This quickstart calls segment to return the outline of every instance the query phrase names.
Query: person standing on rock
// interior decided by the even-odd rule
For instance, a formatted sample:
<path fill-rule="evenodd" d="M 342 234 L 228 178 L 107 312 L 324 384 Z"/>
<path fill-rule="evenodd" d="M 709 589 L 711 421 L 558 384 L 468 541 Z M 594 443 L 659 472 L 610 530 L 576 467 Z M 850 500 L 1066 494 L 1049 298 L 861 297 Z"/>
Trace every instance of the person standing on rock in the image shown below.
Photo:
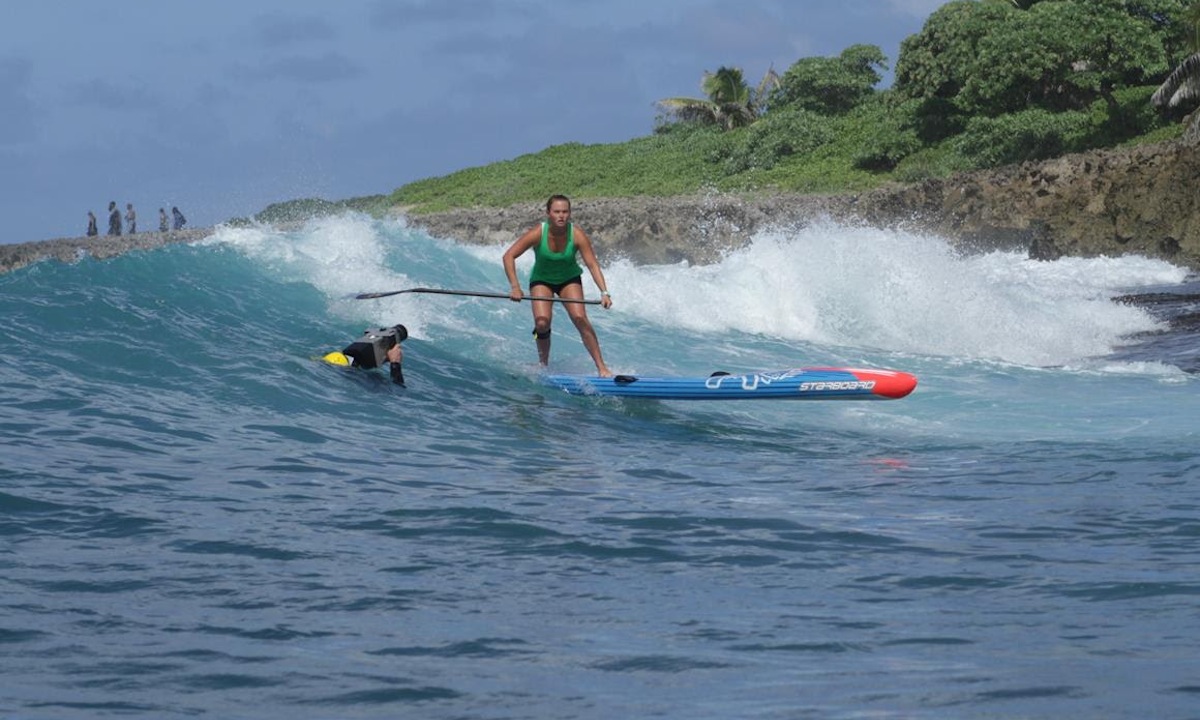
<path fill-rule="evenodd" d="M 172 210 L 173 220 L 173 229 L 178 230 L 182 229 L 186 223 L 186 219 L 177 206 L 173 206 Z"/>
<path fill-rule="evenodd" d="M 108 208 L 109 212 L 109 217 L 108 236 L 122 236 L 122 223 L 121 214 L 115 201 L 110 201 Z"/>
<path fill-rule="evenodd" d="M 168 231 L 169 227 L 169 221 L 165 209 L 160 207 L 159 212 L 159 231 L 164 232 Z"/>
<path fill-rule="evenodd" d="M 128 234 L 136 234 L 136 213 L 133 207 L 132 203 L 127 203 L 126 208 L 125 218 Z"/>
<path fill-rule="evenodd" d="M 87 214 L 88 220 L 86 234 L 88 237 L 97 236 L 98 232 L 97 219 L 93 212 L 89 210 Z"/>
<path fill-rule="evenodd" d="M 601 294 L 601 304 L 606 310 L 613 305 L 605 279 L 595 256 L 591 240 L 585 232 L 571 223 L 571 202 L 565 195 L 553 195 L 546 203 L 546 220 L 523 233 L 503 255 L 503 265 L 511 287 L 510 298 L 517 303 L 524 297 L 517 275 L 515 260 L 530 249 L 534 251 L 534 265 L 530 275 L 529 288 L 538 356 L 542 367 L 549 364 L 551 325 L 554 302 L 548 300 L 556 295 L 564 299 L 583 301 L 582 270 L 576 257 L 581 256 Z M 597 336 L 589 320 L 583 302 L 565 303 L 566 311 L 575 325 L 600 377 L 612 376 L 603 359 Z"/>

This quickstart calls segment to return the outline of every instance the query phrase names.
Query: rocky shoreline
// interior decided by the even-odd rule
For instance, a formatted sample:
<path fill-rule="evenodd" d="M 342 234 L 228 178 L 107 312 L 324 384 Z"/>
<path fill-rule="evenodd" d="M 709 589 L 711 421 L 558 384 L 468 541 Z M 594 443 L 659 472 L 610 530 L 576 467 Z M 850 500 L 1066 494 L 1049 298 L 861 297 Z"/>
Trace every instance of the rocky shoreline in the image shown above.
<path fill-rule="evenodd" d="M 1200 145 L 1186 139 L 1127 149 L 1101 150 L 912 184 L 889 186 L 863 193 L 825 196 L 775 193 L 733 194 L 697 194 L 688 196 L 578 199 L 574 218 L 596 238 L 600 258 L 623 256 L 644 264 L 715 262 L 728 249 L 741 247 L 761 228 L 802 226 L 823 219 L 936 234 L 969 251 L 1018 250 L 1036 259 L 1141 254 L 1200 271 L 1200 198 L 1193 186 L 1200 174 Z M 48 258 L 69 262 L 86 255 L 99 258 L 203 238 L 212 230 L 200 228 L 162 233 L 152 232 L 116 237 L 70 238 L 0 246 L 0 273 Z M 415 216 L 401 207 L 393 210 L 434 235 L 477 244 L 505 244 L 544 215 L 541 202 L 502 208 L 473 208 Z"/>
<path fill-rule="evenodd" d="M 863 193 L 825 196 L 777 194 L 709 194 L 660 198 L 578 199 L 573 217 L 598 240 L 598 254 L 628 257 L 639 263 L 713 263 L 725 250 L 745 245 L 756 230 L 770 226 L 796 227 L 824 219 L 937 234 L 967 251 L 1016 250 L 1045 261 L 1065 256 L 1093 257 L 1138 254 L 1200 271 L 1200 198 L 1193 186 L 1200 174 L 1200 146 L 1181 140 L 1129 149 L 1096 151 L 906 185 L 893 185 Z M 542 219 L 542 205 L 532 203 L 503 209 L 477 208 L 410 217 L 410 221 L 436 236 L 483 244 L 510 243 L 518 231 Z"/>
<path fill-rule="evenodd" d="M 0 245 L 0 274 L 48 259 L 71 263 L 88 256 L 101 259 L 112 257 L 136 250 L 154 249 L 168 244 L 197 241 L 212 234 L 211 228 L 197 228 L 162 232 L 142 232 L 117 236 L 103 236 L 63 238 L 7 245 Z"/>

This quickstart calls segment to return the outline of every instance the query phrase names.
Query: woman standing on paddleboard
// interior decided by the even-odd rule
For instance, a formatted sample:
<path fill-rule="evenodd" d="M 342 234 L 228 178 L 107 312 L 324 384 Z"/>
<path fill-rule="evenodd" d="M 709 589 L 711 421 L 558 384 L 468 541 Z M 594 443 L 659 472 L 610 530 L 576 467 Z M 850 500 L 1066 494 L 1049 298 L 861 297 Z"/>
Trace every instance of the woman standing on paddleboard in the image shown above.
<path fill-rule="evenodd" d="M 564 299 L 583 300 L 582 269 L 575 255 L 581 256 L 601 294 L 601 305 L 607 309 L 612 303 L 602 271 L 596 259 L 590 239 L 584 231 L 571 223 L 571 202 L 564 195 L 553 195 L 546 203 L 547 219 L 521 235 L 503 255 L 503 265 L 511 287 L 510 298 L 517 303 L 524 298 L 516 270 L 516 258 L 533 248 L 535 260 L 530 276 L 529 290 L 534 321 L 534 332 L 540 362 L 544 367 L 549 361 L 553 301 L 537 299 L 558 296 Z M 604 362 L 597 337 L 582 303 L 568 303 L 565 307 L 594 363 L 600 377 L 612 376 Z"/>

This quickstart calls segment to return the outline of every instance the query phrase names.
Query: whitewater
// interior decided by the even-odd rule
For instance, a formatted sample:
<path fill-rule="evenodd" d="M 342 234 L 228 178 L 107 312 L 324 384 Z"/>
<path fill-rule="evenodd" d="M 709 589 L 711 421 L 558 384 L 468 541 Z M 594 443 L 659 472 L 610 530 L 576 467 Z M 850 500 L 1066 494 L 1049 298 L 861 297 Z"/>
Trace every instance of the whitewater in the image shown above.
<path fill-rule="evenodd" d="M 201 242 L 69 263 L 43 262 L 0 276 L 0 438 L 1 716 L 16 718 L 186 717 L 253 718 L 931 718 L 1196 718 L 1200 533 L 1197 278 L 1163 261 L 1134 257 L 1031 261 L 1017 253 L 962 254 L 940 237 L 830 223 L 763 231 L 715 264 L 646 266 L 605 258 L 613 309 L 587 308 L 612 371 L 626 374 L 699 375 L 830 365 L 903 369 L 921 380 L 909 398 L 883 402 L 680 402 L 571 397 L 539 384 L 529 305 L 500 299 L 412 294 L 356 301 L 354 293 L 429 287 L 505 292 L 501 250 L 432 237 L 404 220 L 342 215 L 292 229 L 220 227 Z M 380 373 L 327 366 L 318 359 L 373 326 L 406 325 L 404 388 Z M 556 309 L 552 370 L 588 374 L 594 368 L 562 308 Z"/>

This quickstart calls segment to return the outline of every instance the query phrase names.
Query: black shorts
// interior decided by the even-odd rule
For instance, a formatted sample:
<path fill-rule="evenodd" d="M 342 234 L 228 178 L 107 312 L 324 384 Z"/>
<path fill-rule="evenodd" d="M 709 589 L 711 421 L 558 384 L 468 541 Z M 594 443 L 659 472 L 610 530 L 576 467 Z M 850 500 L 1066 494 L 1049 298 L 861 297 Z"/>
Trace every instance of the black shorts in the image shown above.
<path fill-rule="evenodd" d="M 581 275 L 580 275 L 561 283 L 553 284 L 542 281 L 531 281 L 529 287 L 532 295 L 532 288 L 538 285 L 546 287 L 550 289 L 553 295 L 561 295 L 561 291 L 566 287 L 575 284 L 582 285 Z"/>

